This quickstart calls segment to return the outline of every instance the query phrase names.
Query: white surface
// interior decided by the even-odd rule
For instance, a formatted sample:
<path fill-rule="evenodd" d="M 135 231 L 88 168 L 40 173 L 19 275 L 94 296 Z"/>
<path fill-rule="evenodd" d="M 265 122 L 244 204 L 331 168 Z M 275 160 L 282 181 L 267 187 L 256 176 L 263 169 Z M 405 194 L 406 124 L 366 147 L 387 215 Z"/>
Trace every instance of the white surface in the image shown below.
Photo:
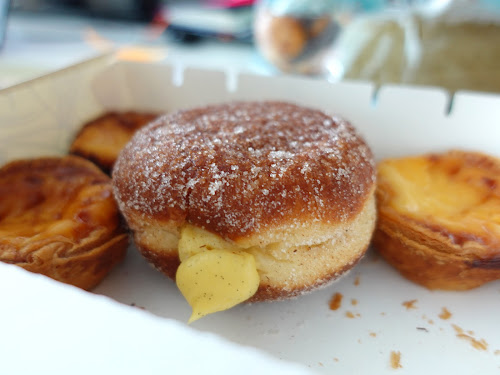
<path fill-rule="evenodd" d="M 334 85 L 325 82 L 295 78 L 243 75 L 229 85 L 221 72 L 186 71 L 184 77 L 175 69 L 162 65 L 146 65 L 127 63 L 107 66 L 104 58 L 63 71 L 51 76 L 0 92 L 0 111 L 10 126 L 0 126 L 0 162 L 19 156 L 33 156 L 48 153 L 64 153 L 73 134 L 84 121 L 107 109 L 173 110 L 179 108 L 233 99 L 286 99 L 323 109 L 351 119 L 372 147 L 377 158 L 458 147 L 482 150 L 500 156 L 498 141 L 500 137 L 500 96 L 462 93 L 453 99 L 440 90 L 391 86 L 378 91 L 370 84 L 346 82 Z M 500 281 L 493 282 L 478 289 L 466 292 L 431 292 L 404 279 L 371 251 L 352 272 L 328 288 L 291 301 L 245 305 L 207 317 L 191 325 L 191 329 L 214 333 L 237 343 L 260 348 L 282 359 L 299 362 L 320 372 L 346 374 L 420 374 L 424 373 L 495 374 L 500 371 L 500 326 L 497 321 L 500 308 Z M 170 280 L 152 268 L 131 248 L 126 259 L 95 291 L 128 305 L 134 304 L 158 316 L 184 322 L 189 318 L 189 307 Z M 460 327 L 472 337 L 487 342 L 487 350 L 478 350 L 468 341 L 457 336 L 453 325 Z M 33 292 L 16 286 L 16 295 L 2 293 L 3 302 L 10 304 L 27 293 L 27 299 Z M 337 291 L 345 297 L 339 310 L 331 311 L 327 303 Z M 7 317 L 13 326 L 23 326 L 23 315 L 0 312 L 0 318 Z M 395 370 L 390 367 L 391 351 L 400 351 L 402 368 Z M 82 318 L 99 303 L 87 298 L 77 317 Z M 60 289 L 54 288 L 46 297 L 54 301 L 67 301 L 59 297 Z M 444 306 L 452 313 L 451 319 L 443 320 L 439 316 Z M 39 340 L 47 332 L 36 328 L 31 334 Z M 89 336 L 83 336 L 78 346 L 91 346 Z M 35 311 L 38 301 L 26 302 L 25 308 Z M 92 329 L 92 322 L 84 319 L 81 330 Z M 402 302 L 416 300 L 414 309 L 407 309 Z M 105 337 L 120 346 L 121 336 Z M 17 333 L 9 327 L 7 340 Z M 103 333 L 96 333 L 94 340 L 102 340 Z M 170 339 L 165 350 L 176 344 Z M 352 319 L 345 315 L 349 311 L 355 315 Z M 55 304 L 51 308 L 56 312 L 60 306 Z M 12 285 L 8 279 L 0 285 Z M 234 91 L 226 91 L 228 84 Z M 451 113 L 447 114 L 452 100 Z"/>
<path fill-rule="evenodd" d="M 190 374 L 198 373 L 211 374 L 245 374 L 252 375 L 263 369 L 273 374 L 311 374 L 309 369 L 277 360 L 260 351 L 235 345 L 213 334 L 196 332 L 177 322 L 158 318 L 138 308 L 132 308 L 114 303 L 111 299 L 86 293 L 76 288 L 58 283 L 43 276 L 31 274 L 17 267 L 0 263 L 0 295 L 2 299 L 2 338 L 0 342 L 0 373 L 7 375 L 22 374 Z"/>

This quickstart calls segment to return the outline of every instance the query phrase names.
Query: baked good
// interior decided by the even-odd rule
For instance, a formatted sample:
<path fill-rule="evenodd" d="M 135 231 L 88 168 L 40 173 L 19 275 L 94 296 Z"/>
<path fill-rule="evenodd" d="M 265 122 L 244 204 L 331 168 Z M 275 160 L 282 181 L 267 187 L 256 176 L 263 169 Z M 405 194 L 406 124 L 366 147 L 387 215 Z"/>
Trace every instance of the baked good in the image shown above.
<path fill-rule="evenodd" d="M 347 121 L 315 110 L 284 102 L 237 102 L 191 109 L 167 115 L 138 132 L 120 154 L 113 172 L 113 185 L 120 208 L 134 234 L 135 242 L 141 252 L 152 264 L 171 278 L 177 278 L 177 284 L 191 304 L 201 303 L 204 294 L 217 301 L 237 292 L 241 294 L 235 302 L 271 300 L 293 297 L 327 284 L 349 270 L 364 254 L 374 229 L 375 213 L 375 169 L 370 149 Z M 179 280 L 179 272 L 191 282 L 202 273 L 218 267 L 212 274 L 228 281 L 231 268 L 239 270 L 227 284 L 238 285 L 238 290 L 226 290 L 209 276 L 197 285 L 212 285 L 202 292 Z M 229 307 L 233 302 L 214 307 L 215 311 Z M 218 296 L 212 295 L 214 288 L 221 291 Z M 241 255 L 230 260 L 229 253 Z M 239 274 L 245 274 L 245 280 L 237 279 Z"/>
<path fill-rule="evenodd" d="M 374 244 L 383 257 L 409 279 L 431 289 L 466 290 L 500 278 L 500 159 L 476 152 L 454 150 L 448 152 L 384 160 L 378 166 L 377 202 L 379 215 Z"/>
<path fill-rule="evenodd" d="M 141 113 L 129 111 L 127 112 L 109 112 L 83 125 L 70 146 L 70 153 L 84 157 L 92 161 L 105 171 L 110 172 L 117 157 L 122 148 L 130 139 L 136 130 L 157 118 L 159 114 L 149 113 Z"/>
<path fill-rule="evenodd" d="M 76 156 L 65 156 L 13 161 L 0 168 L 0 261 L 17 265 L 29 271 L 40 273 L 62 282 L 74 285 L 87 290 L 97 285 L 124 256 L 128 242 L 128 235 L 121 220 L 117 205 L 113 197 L 110 178 L 91 162 Z"/>
<path fill-rule="evenodd" d="M 276 8 L 270 4 L 261 4 L 256 10 L 254 30 L 254 37 L 258 48 L 263 57 L 282 71 L 292 73 L 317 74 L 325 70 L 325 57 L 330 50 L 333 42 L 339 33 L 339 26 L 332 16 L 331 11 L 321 6 L 314 9 L 305 10 L 301 11 L 292 6 L 289 10 L 280 6 Z"/>
<path fill-rule="evenodd" d="M 300 55 L 305 47 L 308 36 L 305 29 L 298 19 L 290 17 L 285 16 L 281 17 L 273 17 L 270 22 L 269 42 L 275 49 L 277 54 L 287 59 L 293 59 Z"/>

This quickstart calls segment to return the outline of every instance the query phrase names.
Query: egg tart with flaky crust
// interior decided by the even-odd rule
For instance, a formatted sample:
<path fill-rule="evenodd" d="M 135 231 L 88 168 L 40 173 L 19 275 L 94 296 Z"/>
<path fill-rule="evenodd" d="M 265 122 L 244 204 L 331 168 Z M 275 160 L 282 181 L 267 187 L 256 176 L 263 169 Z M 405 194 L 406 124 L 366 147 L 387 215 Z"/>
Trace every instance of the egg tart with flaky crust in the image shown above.
<path fill-rule="evenodd" d="M 474 288 L 493 280 L 500 279 L 500 159 L 477 152 L 455 150 L 447 152 L 383 160 L 378 167 L 377 203 L 379 215 L 374 240 L 375 246 L 385 259 L 409 279 L 431 289 L 464 290 Z"/>
<path fill-rule="evenodd" d="M 136 131 L 158 117 L 158 114 L 127 111 L 125 112 L 112 112 L 106 113 L 84 124 L 75 137 L 70 146 L 70 153 L 76 155 L 83 157 L 92 161 L 108 174 L 111 170 L 120 151 L 130 139 Z"/>
<path fill-rule="evenodd" d="M 121 217 L 112 193 L 110 178 L 91 162 L 77 156 L 65 156 L 13 161 L 0 168 L 0 261 L 16 265 L 33 272 L 43 274 L 56 280 L 88 290 L 96 286 L 125 255 L 128 242 L 128 235 L 121 221 Z"/>

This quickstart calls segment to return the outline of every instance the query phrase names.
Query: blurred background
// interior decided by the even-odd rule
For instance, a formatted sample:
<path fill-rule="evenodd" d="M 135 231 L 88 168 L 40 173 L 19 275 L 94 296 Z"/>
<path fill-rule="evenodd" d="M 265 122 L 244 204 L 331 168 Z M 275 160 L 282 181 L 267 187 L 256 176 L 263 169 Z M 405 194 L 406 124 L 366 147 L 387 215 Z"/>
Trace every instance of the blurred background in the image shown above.
<path fill-rule="evenodd" d="M 394 83 L 442 87 L 450 91 L 463 90 L 500 92 L 500 0 L 196 0 L 0 0 L 0 87 L 5 87 L 113 50 L 121 60 L 156 61 L 187 66 L 270 75 L 282 74 L 307 75 L 332 81 L 345 80 L 373 81 L 377 84 Z"/>

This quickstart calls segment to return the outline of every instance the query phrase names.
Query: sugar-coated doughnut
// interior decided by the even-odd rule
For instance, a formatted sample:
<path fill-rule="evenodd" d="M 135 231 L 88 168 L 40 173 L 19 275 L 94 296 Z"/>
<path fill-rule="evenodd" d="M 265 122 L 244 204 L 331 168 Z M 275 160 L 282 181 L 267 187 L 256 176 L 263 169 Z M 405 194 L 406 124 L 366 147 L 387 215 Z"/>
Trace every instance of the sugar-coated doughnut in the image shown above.
<path fill-rule="evenodd" d="M 156 267 L 174 279 L 180 261 L 204 249 L 222 249 L 251 253 L 255 259 L 260 280 L 251 301 L 281 299 L 295 296 L 323 285 L 337 278 L 356 264 L 367 249 L 375 223 L 375 169 L 371 151 L 349 122 L 319 111 L 284 102 L 236 102 L 181 111 L 164 116 L 138 132 L 118 157 L 113 174 L 114 191 L 121 210 L 134 234 L 135 243 L 146 258 Z M 180 237 L 185 232 L 190 241 Z M 198 243 L 197 235 L 204 238 Z"/>

